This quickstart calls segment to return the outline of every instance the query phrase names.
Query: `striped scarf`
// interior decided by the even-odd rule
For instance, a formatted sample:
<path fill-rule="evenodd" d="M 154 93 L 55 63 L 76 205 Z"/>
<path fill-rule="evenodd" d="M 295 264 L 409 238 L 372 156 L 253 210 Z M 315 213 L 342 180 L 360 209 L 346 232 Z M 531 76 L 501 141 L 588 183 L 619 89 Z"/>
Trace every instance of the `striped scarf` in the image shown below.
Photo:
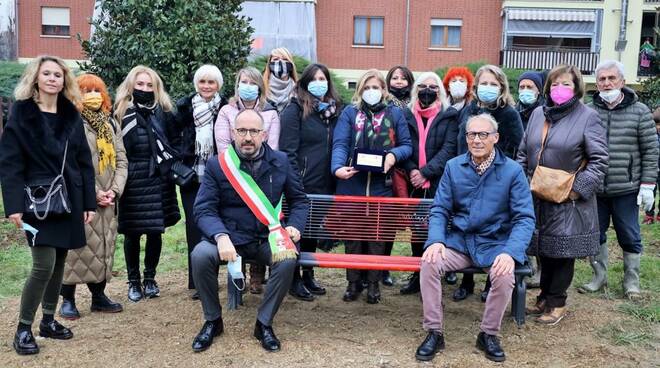
<path fill-rule="evenodd" d="M 96 140 L 99 160 L 98 165 L 100 175 L 105 172 L 106 168 L 110 167 L 112 170 L 116 169 L 116 151 L 115 151 L 113 138 L 109 120 L 109 114 L 100 109 L 95 111 L 85 108 L 81 112 L 81 116 L 85 119 L 96 133 Z"/>
<path fill-rule="evenodd" d="M 209 102 L 197 94 L 192 98 L 193 118 L 195 126 L 195 153 L 197 157 L 193 168 L 198 176 L 202 176 L 208 159 L 214 152 L 214 143 L 213 120 L 214 113 L 218 111 L 221 101 L 220 95 L 217 92 Z"/>

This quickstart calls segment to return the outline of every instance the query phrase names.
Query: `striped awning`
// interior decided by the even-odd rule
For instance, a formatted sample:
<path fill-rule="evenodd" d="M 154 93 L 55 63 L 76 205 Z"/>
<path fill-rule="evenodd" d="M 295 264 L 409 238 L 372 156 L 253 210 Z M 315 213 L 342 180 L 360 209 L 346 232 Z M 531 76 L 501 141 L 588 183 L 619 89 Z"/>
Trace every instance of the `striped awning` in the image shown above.
<path fill-rule="evenodd" d="M 580 22 L 594 22 L 596 19 L 596 13 L 592 10 L 574 10 L 552 9 L 509 8 L 507 9 L 508 19 L 513 20 L 553 21 Z"/>

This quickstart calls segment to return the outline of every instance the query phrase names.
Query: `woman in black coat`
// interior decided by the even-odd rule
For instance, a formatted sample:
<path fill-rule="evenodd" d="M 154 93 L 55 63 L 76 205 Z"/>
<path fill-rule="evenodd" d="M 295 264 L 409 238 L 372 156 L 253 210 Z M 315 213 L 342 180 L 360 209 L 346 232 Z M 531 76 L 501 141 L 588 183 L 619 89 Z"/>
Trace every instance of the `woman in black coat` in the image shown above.
<path fill-rule="evenodd" d="M 16 102 L 13 106 L 0 143 L 0 173 L 5 213 L 16 227 L 25 229 L 33 260 L 33 267 L 22 292 L 19 322 L 13 345 L 18 355 L 35 354 L 40 351 L 30 329 L 37 309 L 41 303 L 43 315 L 39 328 L 40 336 L 58 339 L 69 339 L 73 336 L 72 332 L 54 320 L 63 274 L 66 257 L 69 249 L 82 248 L 86 243 L 84 225 L 93 219 L 96 207 L 94 170 L 81 119 L 76 106 L 80 99 L 77 85 L 70 70 L 60 58 L 49 56 L 42 56 L 33 60 L 26 69 L 15 91 Z M 51 212 L 41 221 L 26 205 L 26 186 L 39 182 L 48 185 L 58 176 L 63 171 L 63 177 L 70 204 L 70 212 L 55 216 Z"/>
<path fill-rule="evenodd" d="M 341 109 L 341 101 L 333 86 L 329 71 L 325 65 L 319 64 L 310 64 L 303 72 L 297 84 L 295 91 L 297 97 L 292 98 L 290 103 L 280 115 L 281 129 L 279 141 L 279 149 L 287 154 L 290 160 L 301 176 L 306 194 L 333 194 L 335 190 L 335 180 L 330 171 L 330 162 L 334 127 Z M 304 267 L 301 278 L 300 269 L 296 268 L 290 294 L 299 299 L 310 301 L 314 299 L 313 294 L 322 295 L 326 293 L 325 289 L 315 281 L 313 268 Z M 315 252 L 318 245 L 318 240 L 302 238 L 301 243 L 301 251 Z"/>
<path fill-rule="evenodd" d="M 124 235 L 124 250 L 129 284 L 128 299 L 136 303 L 144 297 L 153 298 L 161 294 L 155 279 L 156 269 L 159 261 L 162 244 L 162 234 L 166 228 L 177 223 L 180 218 L 174 183 L 168 179 L 170 163 L 179 156 L 176 148 L 181 143 L 176 131 L 171 101 L 164 89 L 162 81 L 155 71 L 145 66 L 136 66 L 129 73 L 118 89 L 115 108 L 115 116 L 122 126 L 122 135 L 128 161 L 128 176 L 123 195 L 119 203 L 118 232 Z M 146 233 L 144 284 L 141 283 L 139 263 L 140 247 L 140 237 Z"/>
<path fill-rule="evenodd" d="M 411 110 L 405 110 L 409 130 L 412 142 L 413 152 L 411 157 L 402 164 L 405 169 L 410 180 L 408 189 L 411 197 L 418 198 L 433 198 L 447 162 L 456 155 L 456 141 L 458 129 L 457 121 L 458 113 L 453 107 L 449 107 L 448 99 L 443 84 L 438 75 L 432 72 L 428 72 L 420 75 L 414 83 L 412 91 Z M 419 273 L 415 272 L 406 284 L 400 290 L 401 294 L 411 294 L 420 292 Z M 413 256 L 421 257 L 423 250 L 423 243 L 411 243 Z"/>
<path fill-rule="evenodd" d="M 499 67 L 492 65 L 484 65 L 477 72 L 475 76 L 476 99 L 461 111 L 459 119 L 458 150 L 459 155 L 467 152 L 466 131 L 466 122 L 472 116 L 487 113 L 493 116 L 498 123 L 499 140 L 496 145 L 508 158 L 515 159 L 518 147 L 522 139 L 524 131 L 520 115 L 513 106 L 514 102 L 509 90 L 507 77 Z M 456 302 L 465 299 L 468 295 L 473 293 L 474 285 L 473 274 L 465 274 L 461 284 L 454 292 L 453 298 Z M 481 295 L 481 300 L 485 303 L 490 286 L 490 279 L 487 279 L 487 284 Z"/>
<path fill-rule="evenodd" d="M 196 176 L 193 182 L 186 186 L 180 188 L 180 193 L 185 215 L 186 235 L 188 250 L 188 289 L 195 290 L 191 267 L 190 255 L 194 248 L 201 240 L 201 234 L 193 218 L 193 207 L 205 168 L 207 160 L 216 153 L 214 134 L 214 125 L 220 108 L 226 104 L 226 100 L 219 93 L 223 85 L 223 77 L 219 69 L 214 65 L 202 65 L 194 74 L 193 81 L 196 93 L 180 99 L 177 103 L 177 112 L 175 116 L 177 134 L 181 136 L 181 143 L 179 150 L 184 164 L 194 169 Z M 198 293 L 193 290 L 192 299 L 198 299 Z"/>

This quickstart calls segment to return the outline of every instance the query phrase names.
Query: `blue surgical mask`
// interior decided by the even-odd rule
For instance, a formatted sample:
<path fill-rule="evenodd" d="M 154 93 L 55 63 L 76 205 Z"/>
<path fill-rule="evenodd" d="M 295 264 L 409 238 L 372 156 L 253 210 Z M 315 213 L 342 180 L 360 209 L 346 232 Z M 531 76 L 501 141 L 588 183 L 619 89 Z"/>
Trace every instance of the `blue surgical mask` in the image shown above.
<path fill-rule="evenodd" d="M 528 89 L 524 89 L 519 91 L 519 99 L 521 103 L 528 106 L 534 104 L 537 100 L 537 94 L 532 90 Z"/>
<path fill-rule="evenodd" d="M 312 81 L 308 84 L 307 89 L 311 94 L 318 98 L 322 98 L 327 93 L 328 89 L 328 82 L 326 81 L 321 81 L 316 80 Z"/>
<path fill-rule="evenodd" d="M 30 225 L 25 222 L 22 223 L 22 228 L 23 230 L 31 233 L 32 235 L 32 240 L 31 242 L 33 247 L 35 244 L 36 238 L 39 231 L 39 230 Z"/>
<path fill-rule="evenodd" d="M 490 104 L 496 101 L 499 96 L 500 88 L 496 86 L 484 85 L 479 85 L 477 89 L 477 96 L 480 101 L 485 103 Z"/>
<path fill-rule="evenodd" d="M 247 101 L 252 101 L 256 100 L 259 94 L 259 87 L 256 85 L 249 84 L 245 83 L 239 83 L 238 91 L 241 99 Z"/>
<path fill-rule="evenodd" d="M 241 256 L 237 255 L 235 260 L 227 263 L 227 271 L 231 278 L 234 285 L 238 290 L 242 291 L 245 287 L 244 279 L 244 275 L 242 271 L 242 260 Z M 241 287 L 238 286 L 241 285 Z"/>

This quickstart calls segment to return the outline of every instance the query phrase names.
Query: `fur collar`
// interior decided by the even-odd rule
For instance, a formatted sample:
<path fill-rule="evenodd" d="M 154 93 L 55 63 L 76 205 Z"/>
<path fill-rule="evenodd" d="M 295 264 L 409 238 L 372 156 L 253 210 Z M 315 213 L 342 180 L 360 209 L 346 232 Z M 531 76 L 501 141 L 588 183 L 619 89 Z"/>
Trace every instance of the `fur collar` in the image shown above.
<path fill-rule="evenodd" d="M 16 114 L 20 116 L 19 121 L 21 126 L 25 128 L 34 139 L 35 145 L 40 147 L 49 154 L 57 156 L 61 156 L 65 145 L 66 139 L 69 139 L 72 133 L 77 126 L 82 126 L 82 123 L 79 112 L 71 102 L 61 94 L 58 94 L 57 107 L 58 114 L 63 121 L 64 127 L 61 134 L 56 137 L 52 128 L 46 124 L 37 103 L 32 99 L 17 101 Z"/>

